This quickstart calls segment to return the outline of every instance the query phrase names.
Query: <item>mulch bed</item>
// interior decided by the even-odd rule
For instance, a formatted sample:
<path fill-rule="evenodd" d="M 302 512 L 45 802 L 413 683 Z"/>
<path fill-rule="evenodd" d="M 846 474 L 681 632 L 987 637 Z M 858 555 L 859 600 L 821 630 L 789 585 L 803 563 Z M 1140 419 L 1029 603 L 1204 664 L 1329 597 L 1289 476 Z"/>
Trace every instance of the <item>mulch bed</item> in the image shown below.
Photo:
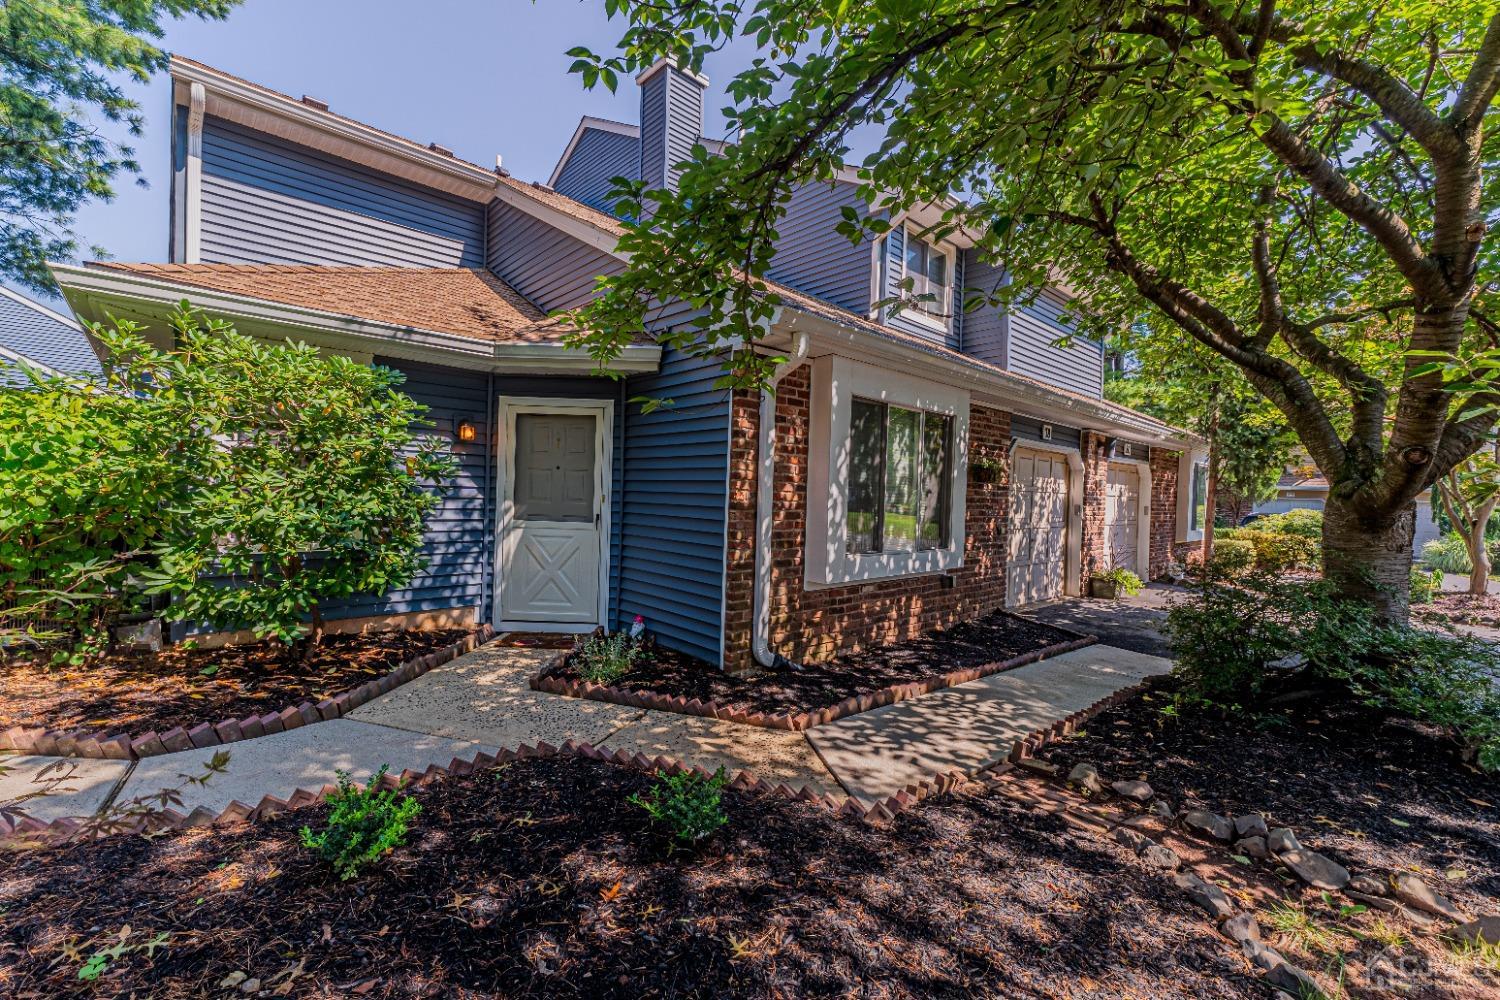
<path fill-rule="evenodd" d="M 1413 606 L 1411 610 L 1413 618 L 1422 623 L 1449 626 L 1467 625 L 1500 628 L 1500 595 L 1487 594 L 1479 595 L 1464 593 L 1445 592 L 1437 595 L 1430 604 Z"/>
<path fill-rule="evenodd" d="M 313 702 L 356 687 L 414 658 L 450 646 L 470 633 L 465 629 L 393 630 L 327 636 L 305 663 L 294 649 L 269 640 L 200 651 L 173 647 L 156 654 L 103 656 L 76 667 L 15 662 L 0 669 L 0 733 L 12 727 L 43 727 L 53 730 L 83 730 L 101 735 L 120 732 L 137 733 L 272 712 L 303 702 Z"/>
<path fill-rule="evenodd" d="M 743 675 L 728 674 L 701 660 L 657 646 L 625 675 L 608 686 L 607 691 L 647 693 L 664 698 L 695 700 L 743 712 L 782 717 L 818 712 L 862 696 L 910 684 L 930 682 L 956 671 L 989 666 L 1081 639 L 1079 635 L 1003 612 L 995 612 L 908 640 L 844 655 L 823 663 L 805 665 L 800 669 L 765 671 Z M 582 680 L 569 658 L 544 670 L 537 680 L 552 678 L 581 684 Z"/>
<path fill-rule="evenodd" d="M 1452 744 L 1422 727 L 1355 708 L 1303 703 L 1264 716 L 1245 711 L 1225 713 L 1183 709 L 1180 715 L 1163 714 L 1170 705 L 1175 682 L 1169 680 L 1148 694 L 1097 716 L 1078 734 L 1040 755 L 1067 766 L 1082 760 L 1096 764 L 1105 779 L 1142 778 L 1173 804 L 1234 815 L 1260 811 L 1273 826 L 1290 826 L 1305 845 L 1333 857 L 1351 870 L 1375 875 L 1406 870 L 1416 871 L 1435 889 L 1475 914 L 1496 912 L 1500 891 L 1500 777 L 1487 775 L 1460 760 Z"/>
<path fill-rule="evenodd" d="M 1114 844 L 1079 840 L 1058 817 L 1038 814 L 977 782 L 900 815 L 888 831 L 841 819 L 808 805 L 726 793 L 730 823 L 697 852 L 674 852 L 628 798 L 652 779 L 631 769 L 563 757 L 525 760 L 417 789 L 423 808 L 407 846 L 347 884 L 296 843 L 296 828 L 321 814 L 307 809 L 257 826 L 100 842 L 0 856 L 0 907 L 8 925 L 0 949 L 0 992 L 13 997 L 237 995 L 246 984 L 278 995 L 400 997 L 767 997 L 771 996 L 1209 998 L 1269 995 L 1196 912 Z M 93 985 L 76 978 L 88 956 L 119 941 L 128 924 L 128 945 L 166 936 L 156 952 L 128 951 Z"/>

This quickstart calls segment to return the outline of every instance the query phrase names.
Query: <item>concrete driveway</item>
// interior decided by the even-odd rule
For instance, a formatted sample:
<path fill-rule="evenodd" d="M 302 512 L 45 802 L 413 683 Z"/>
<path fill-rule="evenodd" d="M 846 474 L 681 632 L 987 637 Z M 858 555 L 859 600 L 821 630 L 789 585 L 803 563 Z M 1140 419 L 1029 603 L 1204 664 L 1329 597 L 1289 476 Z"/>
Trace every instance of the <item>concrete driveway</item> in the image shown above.
<path fill-rule="evenodd" d="M 1098 636 L 1101 643 L 1153 656 L 1170 657 L 1170 646 L 1162 630 L 1170 603 L 1189 593 L 1186 589 L 1166 584 L 1150 584 L 1138 595 L 1111 601 L 1088 598 L 1069 598 L 1015 609 L 1015 613 L 1032 620 Z"/>

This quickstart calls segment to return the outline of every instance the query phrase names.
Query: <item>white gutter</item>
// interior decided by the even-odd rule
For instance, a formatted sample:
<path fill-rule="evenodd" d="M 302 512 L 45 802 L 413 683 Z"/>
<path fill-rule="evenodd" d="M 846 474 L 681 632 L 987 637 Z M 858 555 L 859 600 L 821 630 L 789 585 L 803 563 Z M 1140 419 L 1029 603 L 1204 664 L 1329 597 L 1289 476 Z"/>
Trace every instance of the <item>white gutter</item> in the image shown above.
<path fill-rule="evenodd" d="M 788 661 L 771 649 L 769 644 L 772 526 L 775 461 L 775 422 L 776 400 L 774 390 L 783 378 L 806 361 L 810 345 L 810 336 L 805 331 L 794 334 L 794 347 L 788 359 L 774 368 L 765 388 L 761 389 L 759 407 L 759 457 L 756 502 L 757 522 L 752 637 L 752 651 L 755 662 L 764 667 L 784 666 Z"/>

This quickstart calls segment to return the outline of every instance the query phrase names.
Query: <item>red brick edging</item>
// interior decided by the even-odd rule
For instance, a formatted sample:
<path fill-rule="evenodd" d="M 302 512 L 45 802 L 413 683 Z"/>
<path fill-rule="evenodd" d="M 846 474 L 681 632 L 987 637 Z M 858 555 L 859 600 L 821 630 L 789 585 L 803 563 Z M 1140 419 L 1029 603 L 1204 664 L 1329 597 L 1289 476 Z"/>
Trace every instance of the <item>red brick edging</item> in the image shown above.
<path fill-rule="evenodd" d="M 1129 687 L 1121 689 L 1083 709 L 1053 723 L 1048 727 L 1037 730 L 1014 742 L 1007 762 L 1013 764 L 1035 755 L 1038 750 L 1076 731 L 1082 725 L 1094 717 L 1147 691 L 1161 682 L 1166 675 L 1152 675 Z"/>
<path fill-rule="evenodd" d="M 851 715 L 889 705 L 1092 645 L 1098 641 L 1094 635 L 1081 636 L 1003 660 L 961 669 L 847 698 L 829 707 L 812 712 L 786 713 L 748 712 L 734 705 L 668 695 L 646 690 L 633 690 L 546 675 L 548 671 L 562 665 L 572 653 L 563 652 L 552 658 L 529 682 L 533 690 L 642 708 L 710 718 L 763 728 L 802 731 Z"/>
<path fill-rule="evenodd" d="M 340 718 L 359 706 L 489 641 L 497 633 L 488 623 L 451 645 L 409 660 L 376 679 L 315 703 L 305 702 L 263 715 L 201 723 L 186 728 L 178 726 L 159 734 L 153 731 L 136 736 L 123 733 L 94 738 L 86 730 L 60 731 L 14 727 L 0 734 L 0 749 L 46 756 L 130 760 L 227 744 Z"/>

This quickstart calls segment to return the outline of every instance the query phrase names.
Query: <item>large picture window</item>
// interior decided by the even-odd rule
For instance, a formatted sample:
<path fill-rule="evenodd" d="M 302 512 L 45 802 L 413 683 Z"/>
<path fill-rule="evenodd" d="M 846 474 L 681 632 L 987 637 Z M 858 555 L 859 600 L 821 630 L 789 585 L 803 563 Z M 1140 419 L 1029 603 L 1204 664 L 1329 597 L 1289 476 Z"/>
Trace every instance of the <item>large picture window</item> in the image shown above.
<path fill-rule="evenodd" d="M 952 478 L 952 416 L 856 398 L 852 401 L 849 442 L 849 478 L 846 544 L 849 553 L 908 553 L 948 547 L 950 540 L 950 485 Z"/>

